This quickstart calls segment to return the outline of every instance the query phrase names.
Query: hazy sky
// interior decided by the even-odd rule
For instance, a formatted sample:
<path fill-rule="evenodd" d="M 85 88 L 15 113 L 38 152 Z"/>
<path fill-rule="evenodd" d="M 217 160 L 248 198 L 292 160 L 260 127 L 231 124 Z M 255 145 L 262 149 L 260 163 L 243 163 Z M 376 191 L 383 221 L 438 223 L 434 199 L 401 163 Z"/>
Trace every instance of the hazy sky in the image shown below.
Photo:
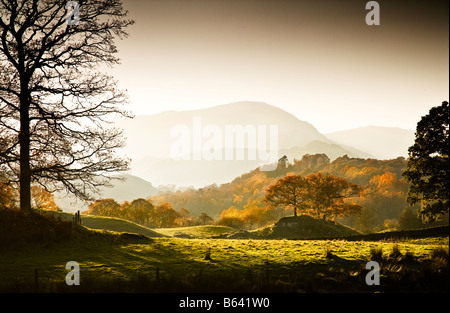
<path fill-rule="evenodd" d="M 449 31 L 448 0 L 417 1 L 401 0 L 379 1 L 381 26 L 368 26 L 365 22 L 367 1 L 353 0 L 326 1 L 322 0 L 291 1 L 281 0 L 124 0 L 124 4 L 136 24 L 129 28 L 130 37 L 118 42 L 119 56 L 123 62 L 113 70 L 121 88 L 128 89 L 131 102 L 130 110 L 135 114 L 151 114 L 169 110 L 187 110 L 246 100 L 265 102 L 279 107 L 312 124 L 323 133 L 368 125 L 389 126 L 414 129 L 421 116 L 449 97 Z"/>

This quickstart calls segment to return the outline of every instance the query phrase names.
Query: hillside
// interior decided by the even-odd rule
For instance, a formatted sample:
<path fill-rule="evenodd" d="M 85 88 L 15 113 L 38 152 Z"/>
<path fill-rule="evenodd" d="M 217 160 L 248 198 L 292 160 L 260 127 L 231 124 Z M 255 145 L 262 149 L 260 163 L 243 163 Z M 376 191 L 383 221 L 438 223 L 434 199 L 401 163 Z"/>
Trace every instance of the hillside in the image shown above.
<path fill-rule="evenodd" d="M 162 228 L 149 228 L 133 222 L 118 218 L 87 215 L 81 215 L 82 225 L 88 228 L 96 230 L 104 230 L 116 232 L 143 235 L 151 238 L 160 237 L 195 238 L 209 238 L 221 235 L 233 233 L 237 231 L 236 229 L 229 227 L 217 225 L 206 225 L 186 227 Z M 67 221 L 71 221 L 74 215 L 70 213 L 50 212 L 47 211 L 47 215 L 51 215 L 58 220 Z"/>
<path fill-rule="evenodd" d="M 157 232 L 163 235 L 180 238 L 209 238 L 231 234 L 236 232 L 237 230 L 233 228 L 225 226 L 215 225 L 202 225 L 200 226 L 185 227 L 167 228 L 162 228 L 156 229 Z"/>
<path fill-rule="evenodd" d="M 124 120 L 117 123 L 117 127 L 122 128 L 127 139 L 127 145 L 124 150 L 125 154 L 132 159 L 131 173 L 157 185 L 170 185 L 203 187 L 214 183 L 219 184 L 230 182 L 236 177 L 260 166 L 278 160 L 278 157 L 270 160 L 259 157 L 258 151 L 263 150 L 268 152 L 272 143 L 269 139 L 271 124 L 278 128 L 277 157 L 286 154 L 291 158 L 300 157 L 306 153 L 326 153 L 334 158 L 345 154 L 357 157 L 368 157 L 369 154 L 347 147 L 342 147 L 332 141 L 322 134 L 312 125 L 279 108 L 262 102 L 243 101 L 210 107 L 205 109 L 186 111 L 168 111 L 158 114 L 143 116 L 137 116 L 132 120 Z M 243 135 L 247 138 L 244 151 L 256 151 L 256 160 L 246 156 L 242 159 L 238 158 L 236 152 L 240 150 L 236 142 L 237 127 L 248 127 L 256 133 L 256 142 L 265 142 L 265 146 L 258 146 L 255 142 L 254 147 L 248 142 L 248 132 Z M 200 151 L 210 151 L 202 145 L 213 144 L 213 150 L 219 153 L 209 160 L 201 155 L 200 159 L 194 159 L 193 154 Z M 188 160 L 180 160 L 175 158 L 172 149 L 179 144 L 183 144 L 180 155 L 188 156 Z M 234 131 L 234 139 L 231 144 L 226 138 L 227 132 L 231 127 Z M 225 157 L 225 151 L 231 151 L 233 155 L 232 161 Z"/>
<path fill-rule="evenodd" d="M 100 193 L 96 196 L 98 199 L 105 198 L 111 198 L 120 203 L 124 201 L 131 201 L 138 198 L 146 198 L 156 194 L 157 190 L 151 183 L 131 174 L 120 174 L 118 179 L 111 180 L 112 187 L 104 187 L 100 189 Z M 74 196 L 63 193 L 57 193 L 55 196 L 55 203 L 64 211 L 73 213 L 79 210 L 83 211 L 87 209 L 87 204 L 81 201 L 77 200 Z"/>
<path fill-rule="evenodd" d="M 343 225 L 329 221 L 315 219 L 312 217 L 305 215 L 301 215 L 296 217 L 292 216 L 283 218 L 271 226 L 264 227 L 253 231 L 236 233 L 227 237 L 235 239 L 240 238 L 265 239 L 307 239 L 328 238 L 349 236 L 360 234 L 356 231 Z"/>
<path fill-rule="evenodd" d="M 165 235 L 144 226 L 125 220 L 117 218 L 103 217 L 96 216 L 82 215 L 82 225 L 91 229 L 95 229 L 99 230 L 102 229 L 117 232 L 131 233 L 136 234 L 143 235 L 149 237 L 165 237 Z"/>
<path fill-rule="evenodd" d="M 408 130 L 392 127 L 367 126 L 364 127 L 341 131 L 325 134 L 326 137 L 340 145 L 347 145 L 365 152 L 369 154 L 374 158 L 379 159 L 393 159 L 399 157 L 408 157 L 408 149 L 414 142 L 414 130 Z"/>
<path fill-rule="evenodd" d="M 81 218 L 82 226 L 92 229 L 97 230 L 104 230 L 116 232 L 143 235 L 149 237 L 165 237 L 167 236 L 144 226 L 133 222 L 118 218 L 99 216 L 83 215 L 82 213 Z M 67 222 L 72 221 L 74 214 L 64 212 L 44 211 L 42 214 L 46 216 L 52 216 L 55 220 L 59 220 Z"/>
<path fill-rule="evenodd" d="M 125 120 L 118 122 L 117 126 L 124 129 L 127 140 L 127 146 L 125 150 L 132 158 L 139 156 L 143 157 L 152 156 L 161 159 L 170 158 L 170 147 L 174 140 L 171 133 L 174 126 L 181 125 L 187 126 L 192 133 L 194 129 L 194 118 L 198 119 L 200 128 L 210 125 L 219 126 L 223 132 L 226 125 L 279 125 L 279 148 L 287 148 L 305 145 L 311 141 L 315 140 L 330 142 L 323 134 L 319 133 L 315 127 L 306 121 L 302 121 L 291 114 L 274 106 L 261 102 L 244 101 L 215 106 L 204 109 L 185 111 L 168 111 L 157 114 L 136 116 L 133 120 Z M 303 136 L 291 136 L 296 133 Z M 144 132 L 146 134 L 145 138 L 141 137 Z"/>
<path fill-rule="evenodd" d="M 332 161 L 325 155 L 309 155 L 298 159 L 295 163 L 290 159 L 290 165 L 284 170 L 278 170 L 271 172 L 262 172 L 257 169 L 246 173 L 239 176 L 229 183 L 218 186 L 214 185 L 199 189 L 191 188 L 176 192 L 161 192 L 152 198 L 153 205 L 157 205 L 163 202 L 170 202 L 176 210 L 186 207 L 194 216 L 205 212 L 213 218 L 218 219 L 223 210 L 233 206 L 240 210 L 253 201 L 258 201 L 262 203 L 266 189 L 280 178 L 292 173 L 305 176 L 311 173 L 323 172 L 344 178 L 354 183 L 364 186 L 373 178 L 384 174 L 388 171 L 396 174 L 396 179 L 400 184 L 401 174 L 405 168 L 405 159 L 399 159 L 382 161 L 370 159 L 352 158 L 347 156 L 338 158 Z M 401 201 L 400 212 L 404 207 L 404 197 Z M 384 214 L 381 224 L 386 217 Z M 401 188 L 406 191 L 407 187 Z M 399 211 L 394 213 L 398 215 Z"/>

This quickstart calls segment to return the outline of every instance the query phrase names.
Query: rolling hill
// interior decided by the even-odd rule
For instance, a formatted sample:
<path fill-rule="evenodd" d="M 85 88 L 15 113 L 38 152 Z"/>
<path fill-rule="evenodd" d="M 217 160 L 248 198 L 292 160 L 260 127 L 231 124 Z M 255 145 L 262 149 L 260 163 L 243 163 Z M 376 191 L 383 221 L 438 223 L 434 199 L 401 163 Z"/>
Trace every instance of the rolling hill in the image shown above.
<path fill-rule="evenodd" d="M 169 237 L 154 230 L 139 224 L 133 222 L 118 218 L 99 216 L 87 215 L 81 214 L 81 222 L 83 226 L 91 229 L 98 230 L 105 230 L 115 232 L 133 234 L 143 235 L 149 237 Z M 66 221 L 73 221 L 74 214 L 65 212 L 45 211 L 46 210 L 39 212 L 44 216 L 51 216 L 57 220 Z"/>
<path fill-rule="evenodd" d="M 238 232 L 227 236 L 230 238 L 236 239 L 241 238 L 264 239 L 305 239 L 332 238 L 359 235 L 360 233 L 346 226 L 329 221 L 317 219 L 306 215 L 301 215 L 296 217 L 293 216 L 281 218 L 279 221 L 272 225 L 255 230 L 246 232 Z"/>
<path fill-rule="evenodd" d="M 82 225 L 92 229 L 102 230 L 101 229 L 117 232 L 122 232 L 143 235 L 149 237 L 165 237 L 167 236 L 159 232 L 138 224 L 125 220 L 117 218 L 104 217 L 96 216 L 82 215 Z"/>
<path fill-rule="evenodd" d="M 282 218 L 277 222 L 271 225 L 251 231 L 243 231 L 231 227 L 218 225 L 206 225 L 185 227 L 163 228 L 149 228 L 139 224 L 122 219 L 102 216 L 81 215 L 82 225 L 88 228 L 96 230 L 104 230 L 123 233 L 142 235 L 152 238 L 159 237 L 171 237 L 191 239 L 206 238 L 250 239 L 305 239 L 328 238 L 351 236 L 360 235 L 360 233 L 352 229 L 341 224 L 323 220 L 316 219 L 310 216 L 302 215 L 297 217 L 291 216 Z M 70 221 L 74 218 L 72 213 L 64 213 L 49 211 L 43 211 L 45 215 L 49 215 L 61 220 Z"/>
<path fill-rule="evenodd" d="M 211 238 L 231 234 L 236 232 L 237 230 L 233 228 L 225 226 L 215 225 L 201 225 L 199 226 L 182 227 L 170 228 L 161 228 L 154 230 L 163 235 L 172 237 L 193 239 L 194 238 Z"/>

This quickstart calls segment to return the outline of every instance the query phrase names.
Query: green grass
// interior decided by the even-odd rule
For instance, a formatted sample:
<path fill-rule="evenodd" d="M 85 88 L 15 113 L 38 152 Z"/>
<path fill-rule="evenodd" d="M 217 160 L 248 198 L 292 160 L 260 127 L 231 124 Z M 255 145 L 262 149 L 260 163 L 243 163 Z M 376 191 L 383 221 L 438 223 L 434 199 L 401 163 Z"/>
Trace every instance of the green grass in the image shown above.
<path fill-rule="evenodd" d="M 91 229 L 102 230 L 107 230 L 115 232 L 123 232 L 142 235 L 150 237 L 160 237 L 164 235 L 152 229 L 136 223 L 119 218 L 99 216 L 85 215 L 81 215 L 82 225 Z M 46 212 L 49 214 L 53 214 L 57 218 L 68 221 L 72 221 L 74 214 L 70 213 L 62 212 Z"/>
<path fill-rule="evenodd" d="M 371 292 L 378 291 L 407 292 L 448 291 L 448 236 L 416 239 L 402 239 L 382 241 L 308 240 L 229 239 L 213 239 L 204 237 L 231 231 L 227 228 L 206 226 L 175 229 L 164 229 L 157 233 L 170 236 L 178 233 L 198 237 L 191 239 L 158 236 L 152 238 L 126 234 L 109 230 L 91 230 L 82 226 L 72 230 L 68 238 L 58 241 L 52 237 L 48 240 L 30 241 L 28 237 L 19 248 L 12 244 L 2 247 L 0 256 L 0 292 L 29 292 L 35 291 L 48 292 L 139 292 L 144 291 L 157 292 L 204 291 L 208 292 L 231 291 L 258 292 L 270 291 L 283 292 Z M 381 286 L 367 286 L 364 279 L 367 272 L 364 265 L 371 259 L 372 251 L 380 251 Z M 81 286 L 69 286 L 65 285 L 66 265 L 70 260 L 80 263 Z M 93 218 L 90 222 L 95 222 L 112 227 L 117 220 L 104 218 L 98 219 Z M 211 250 L 211 260 L 204 260 L 207 249 Z M 81 216 L 85 226 L 89 218 Z M 38 285 L 34 285 L 36 269 Z"/>
<path fill-rule="evenodd" d="M 364 264 L 370 260 L 371 250 L 376 248 L 382 250 L 386 256 L 396 247 L 404 254 L 408 253 L 414 257 L 417 270 L 432 257 L 434 251 L 448 245 L 448 238 L 433 238 L 429 240 L 421 240 L 398 242 L 366 242 L 334 240 L 240 240 L 156 238 L 134 242 L 119 240 L 113 236 L 109 239 L 99 239 L 94 237 L 81 240 L 55 244 L 49 247 L 33 247 L 19 251 L 6 251 L 0 261 L 0 274 L 2 278 L 0 289 L 9 291 L 21 281 L 26 291 L 34 283 L 34 269 L 38 269 L 39 280 L 52 291 L 51 286 L 62 285 L 66 274 L 65 265 L 68 261 L 78 261 L 81 268 L 81 287 L 88 288 L 93 287 L 96 281 L 120 280 L 134 282 L 144 279 L 147 283 L 156 281 L 156 270 L 160 271 L 159 278 L 167 282 L 184 283 L 189 287 L 198 276 L 208 277 L 222 288 L 227 287 L 218 281 L 218 277 L 234 278 L 235 282 L 241 281 L 245 286 L 228 285 L 232 288 L 243 288 L 248 292 L 259 286 L 250 284 L 247 277 L 254 276 L 261 283 L 265 282 L 268 274 L 290 291 L 292 286 L 307 290 L 308 286 L 299 286 L 291 282 L 309 281 L 342 275 L 348 278 L 361 276 L 364 272 Z M 207 248 L 211 249 L 211 261 L 204 260 Z M 345 287 L 360 288 L 360 284 Z M 179 286 L 172 286 L 177 291 L 183 288 Z M 327 253 L 331 253 L 333 257 L 327 257 Z"/>
<path fill-rule="evenodd" d="M 103 217 L 84 215 L 82 215 L 82 225 L 92 229 L 104 229 L 117 232 L 123 232 L 130 233 L 139 234 L 150 237 L 158 237 L 165 236 L 158 231 L 155 231 L 149 228 L 132 222 L 117 218 Z"/>
<path fill-rule="evenodd" d="M 274 239 L 315 239 L 327 237 L 342 237 L 346 236 L 359 235 L 357 231 L 343 225 L 329 221 L 317 219 L 304 215 L 296 217 L 292 216 L 283 218 L 273 225 L 265 227 L 245 233 L 239 233 L 232 236 L 236 238 L 242 237 L 259 239 L 257 238 Z"/>
<path fill-rule="evenodd" d="M 185 238 L 210 238 L 215 236 L 226 235 L 231 234 L 236 232 L 236 229 L 230 227 L 217 225 L 204 225 L 202 226 L 181 227 L 173 228 L 161 228 L 157 229 L 157 232 L 164 235 L 172 237 Z"/>
<path fill-rule="evenodd" d="M 133 222 L 118 218 L 87 215 L 81 215 L 82 225 L 91 229 L 102 230 L 107 230 L 115 232 L 123 232 L 142 235 L 153 238 L 156 237 L 167 237 L 190 238 L 210 238 L 215 236 L 231 234 L 237 231 L 231 227 L 216 225 L 193 226 L 189 227 L 165 228 L 149 228 Z M 53 212 L 53 215 L 67 221 L 71 221 L 73 218 L 73 214 L 69 213 Z"/>

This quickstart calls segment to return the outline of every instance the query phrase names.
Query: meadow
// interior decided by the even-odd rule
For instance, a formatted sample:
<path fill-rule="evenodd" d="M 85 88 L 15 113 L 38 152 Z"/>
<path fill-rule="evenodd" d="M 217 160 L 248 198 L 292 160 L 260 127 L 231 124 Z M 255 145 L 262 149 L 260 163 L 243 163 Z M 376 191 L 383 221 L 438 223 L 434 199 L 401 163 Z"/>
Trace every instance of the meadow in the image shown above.
<path fill-rule="evenodd" d="M 33 243 L 28 243 L 16 248 L 2 247 L 0 262 L 0 291 L 5 292 L 282 292 L 286 293 L 297 292 L 448 292 L 448 237 L 415 238 L 400 238 L 380 241 L 310 240 L 218 239 L 209 237 L 229 231 L 218 226 L 200 226 L 181 229 L 161 230 L 164 236 L 149 237 L 144 235 L 104 230 L 95 230 L 79 225 L 76 230 L 71 230 L 70 239 L 57 241 L 51 239 Z M 381 281 L 380 286 L 369 286 L 364 282 L 368 271 L 364 267 L 369 260 L 375 260 L 380 263 Z M 65 276 L 69 272 L 65 267 L 68 261 L 77 261 L 80 266 L 80 286 L 68 286 L 65 282 Z M 191 238 L 177 238 L 170 235 L 183 233 Z M 204 259 L 209 250 L 211 259 Z"/>

